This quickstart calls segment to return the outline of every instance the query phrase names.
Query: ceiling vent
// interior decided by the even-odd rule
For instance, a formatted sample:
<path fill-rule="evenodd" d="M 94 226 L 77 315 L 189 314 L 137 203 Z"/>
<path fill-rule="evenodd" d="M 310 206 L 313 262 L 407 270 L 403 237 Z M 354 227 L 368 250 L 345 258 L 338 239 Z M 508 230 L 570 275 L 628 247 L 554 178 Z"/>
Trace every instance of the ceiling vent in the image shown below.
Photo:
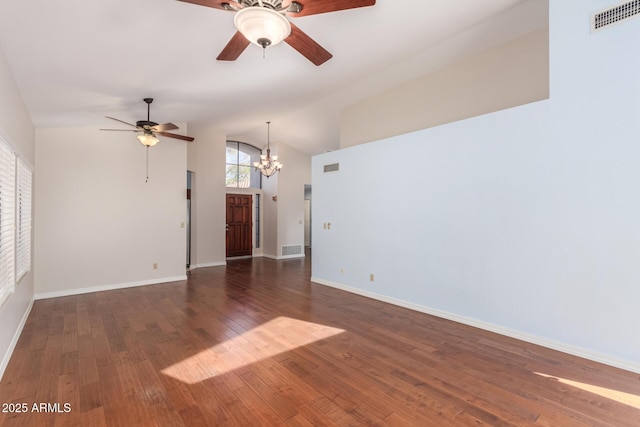
<path fill-rule="evenodd" d="M 339 163 L 333 163 L 335 164 L 330 164 L 324 165 L 324 173 L 333 172 L 339 171 Z"/>
<path fill-rule="evenodd" d="M 619 5 L 593 14 L 591 21 L 591 30 L 592 32 L 600 30 L 616 23 L 622 22 L 637 16 L 640 14 L 640 0 L 635 0 L 633 1 L 626 2 Z"/>

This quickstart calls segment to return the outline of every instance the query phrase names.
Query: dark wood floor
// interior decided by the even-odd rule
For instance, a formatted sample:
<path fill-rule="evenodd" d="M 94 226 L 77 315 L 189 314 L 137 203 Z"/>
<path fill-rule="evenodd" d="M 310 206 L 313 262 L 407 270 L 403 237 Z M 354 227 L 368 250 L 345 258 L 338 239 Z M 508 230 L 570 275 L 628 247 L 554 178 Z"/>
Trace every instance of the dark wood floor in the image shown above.
<path fill-rule="evenodd" d="M 28 413 L 0 412 L 0 426 L 175 426 L 368 425 L 413 426 L 444 425 L 640 426 L 640 376 L 580 359 L 526 343 L 311 283 L 308 259 L 280 261 L 257 259 L 232 261 L 228 266 L 201 269 L 190 272 L 188 281 L 37 301 L 0 385 L 0 402 L 5 410 L 14 410 L 24 403 Z M 33 404 L 50 403 L 47 409 L 61 412 L 33 412 Z"/>

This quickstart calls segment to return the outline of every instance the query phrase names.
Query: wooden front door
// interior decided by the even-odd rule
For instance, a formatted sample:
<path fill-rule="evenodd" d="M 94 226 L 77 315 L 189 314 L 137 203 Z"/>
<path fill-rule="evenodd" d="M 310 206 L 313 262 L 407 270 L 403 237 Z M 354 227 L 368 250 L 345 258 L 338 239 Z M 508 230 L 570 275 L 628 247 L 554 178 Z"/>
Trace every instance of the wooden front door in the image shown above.
<path fill-rule="evenodd" d="M 230 194 L 226 194 L 226 257 L 248 256 L 252 255 L 252 195 Z"/>

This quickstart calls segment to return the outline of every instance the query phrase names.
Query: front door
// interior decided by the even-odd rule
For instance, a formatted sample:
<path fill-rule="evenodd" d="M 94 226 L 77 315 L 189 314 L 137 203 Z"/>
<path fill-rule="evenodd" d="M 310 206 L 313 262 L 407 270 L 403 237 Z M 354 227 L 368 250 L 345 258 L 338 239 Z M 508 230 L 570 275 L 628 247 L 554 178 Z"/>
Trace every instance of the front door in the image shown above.
<path fill-rule="evenodd" d="M 226 257 L 252 256 L 252 195 L 230 194 L 226 194 Z"/>

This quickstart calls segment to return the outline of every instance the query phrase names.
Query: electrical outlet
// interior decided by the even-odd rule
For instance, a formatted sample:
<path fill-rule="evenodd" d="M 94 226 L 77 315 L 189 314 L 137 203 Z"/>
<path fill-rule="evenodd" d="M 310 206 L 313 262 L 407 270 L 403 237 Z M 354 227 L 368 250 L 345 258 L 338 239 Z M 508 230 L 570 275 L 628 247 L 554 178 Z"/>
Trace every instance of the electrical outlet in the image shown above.
<path fill-rule="evenodd" d="M 158 263 L 153 263 L 153 269 L 156 270 L 158 269 Z"/>
<path fill-rule="evenodd" d="M 370 275 L 370 281 L 373 282 L 374 280 L 374 275 L 372 272 Z"/>

